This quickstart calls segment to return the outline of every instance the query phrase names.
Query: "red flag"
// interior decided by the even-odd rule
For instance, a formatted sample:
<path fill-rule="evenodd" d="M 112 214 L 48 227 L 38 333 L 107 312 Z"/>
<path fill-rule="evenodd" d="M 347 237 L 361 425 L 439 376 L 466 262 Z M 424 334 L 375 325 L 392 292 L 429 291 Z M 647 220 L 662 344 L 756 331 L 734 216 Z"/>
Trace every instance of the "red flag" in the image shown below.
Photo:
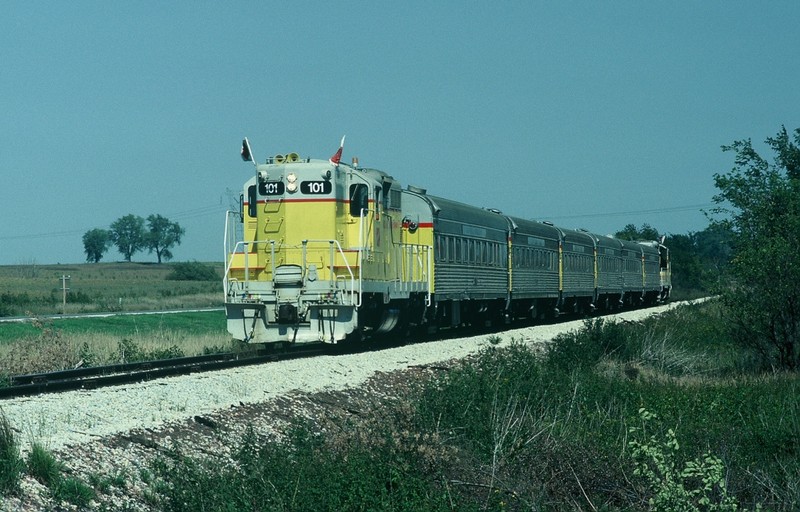
<path fill-rule="evenodd" d="M 334 155 L 330 157 L 329 162 L 334 165 L 339 165 L 341 158 L 343 150 L 344 140 L 345 142 L 345 136 L 343 136 L 340 143 L 340 146 L 337 151 Z"/>

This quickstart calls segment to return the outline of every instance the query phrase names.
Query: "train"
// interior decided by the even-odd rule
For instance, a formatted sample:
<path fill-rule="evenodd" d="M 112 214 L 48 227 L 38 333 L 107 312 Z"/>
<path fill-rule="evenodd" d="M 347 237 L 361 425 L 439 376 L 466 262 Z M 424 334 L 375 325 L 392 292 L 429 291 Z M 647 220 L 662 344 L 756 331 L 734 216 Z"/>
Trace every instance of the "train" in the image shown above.
<path fill-rule="evenodd" d="M 391 174 L 380 170 L 342 162 L 343 138 L 338 150 L 328 159 L 301 158 L 297 153 L 279 154 L 256 162 L 248 138 L 243 139 L 241 158 L 253 164 L 254 172 L 244 183 L 237 210 L 227 211 L 224 230 L 225 272 L 223 279 L 227 327 L 234 339 L 261 344 L 289 344 L 358 342 L 383 335 L 435 331 L 469 325 L 482 326 L 544 321 L 567 313 L 592 314 L 668 302 L 671 290 L 671 262 L 664 240 L 629 241 L 527 219 L 429 194 L 425 189 L 409 185 L 404 188 Z"/>

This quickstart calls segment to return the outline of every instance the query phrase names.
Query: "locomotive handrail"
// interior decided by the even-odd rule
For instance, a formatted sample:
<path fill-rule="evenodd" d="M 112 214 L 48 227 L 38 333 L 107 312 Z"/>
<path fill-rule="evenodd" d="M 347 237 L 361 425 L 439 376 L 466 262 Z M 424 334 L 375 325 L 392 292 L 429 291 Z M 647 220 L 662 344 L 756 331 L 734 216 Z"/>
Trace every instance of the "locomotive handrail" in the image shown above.
<path fill-rule="evenodd" d="M 342 257 L 345 267 L 350 277 L 350 303 L 357 307 L 361 307 L 361 292 L 362 288 L 361 277 L 361 271 L 359 274 L 358 288 L 355 287 L 355 275 L 338 240 L 332 239 L 306 239 L 302 241 L 302 268 L 305 276 L 307 265 L 307 247 L 308 243 L 328 243 L 330 246 L 330 275 L 329 280 L 332 290 L 334 287 L 334 283 L 337 278 L 334 271 L 335 256 L 334 245 Z M 358 300 L 353 300 L 355 296 Z"/>
<path fill-rule="evenodd" d="M 369 217 L 365 214 L 372 213 L 375 211 L 367 208 L 363 208 L 360 210 L 359 233 L 359 251 L 364 251 L 369 252 L 367 245 L 367 232 L 371 230 L 365 227 L 364 219 Z M 361 261 L 361 258 L 358 259 Z"/>
<path fill-rule="evenodd" d="M 396 275 L 397 289 L 404 291 L 421 291 L 418 284 L 424 284 L 426 295 L 426 305 L 430 307 L 432 282 L 432 274 L 431 270 L 432 262 L 432 246 L 421 244 L 414 244 L 394 243 L 397 253 L 397 258 L 402 263 L 396 267 Z M 420 278 L 415 278 L 415 272 L 419 272 Z M 407 276 L 404 280 L 403 272 L 407 272 Z"/>
<path fill-rule="evenodd" d="M 225 273 L 223 281 L 224 288 L 227 294 L 228 289 L 229 275 L 234 259 L 234 254 L 244 254 L 244 291 L 249 290 L 249 283 L 250 279 L 249 274 L 250 270 L 249 259 L 250 251 L 247 250 L 248 246 L 269 243 L 271 246 L 271 253 L 272 273 L 275 274 L 275 263 L 274 252 L 275 240 L 265 240 L 263 241 L 242 241 L 236 242 L 232 252 L 226 253 L 226 264 Z M 245 250 L 239 250 L 241 246 Z M 233 281 L 239 282 L 238 278 Z"/>

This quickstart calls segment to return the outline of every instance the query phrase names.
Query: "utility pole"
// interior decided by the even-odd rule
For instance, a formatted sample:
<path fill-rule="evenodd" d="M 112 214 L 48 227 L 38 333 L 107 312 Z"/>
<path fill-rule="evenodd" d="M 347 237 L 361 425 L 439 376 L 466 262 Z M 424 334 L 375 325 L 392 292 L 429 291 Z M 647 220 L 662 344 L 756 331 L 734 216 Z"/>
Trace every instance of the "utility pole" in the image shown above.
<path fill-rule="evenodd" d="M 66 305 L 66 296 L 69 289 L 67 286 L 67 281 L 71 279 L 69 275 L 62 275 L 60 279 L 62 286 L 62 315 L 66 314 L 65 313 Z"/>

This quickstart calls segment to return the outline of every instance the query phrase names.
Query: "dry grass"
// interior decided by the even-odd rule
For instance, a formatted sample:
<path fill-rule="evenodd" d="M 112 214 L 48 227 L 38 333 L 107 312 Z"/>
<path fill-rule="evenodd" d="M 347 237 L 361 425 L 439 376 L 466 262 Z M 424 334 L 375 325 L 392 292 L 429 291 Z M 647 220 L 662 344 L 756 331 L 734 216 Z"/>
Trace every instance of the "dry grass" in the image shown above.
<path fill-rule="evenodd" d="M 125 347 L 134 346 L 138 352 L 145 354 L 167 352 L 175 348 L 187 356 L 203 354 L 205 349 L 231 346 L 230 335 L 216 334 L 187 335 L 177 332 L 166 332 L 160 337 L 134 333 L 124 338 L 112 334 L 93 333 L 81 335 L 53 335 L 46 339 L 27 339 L 11 344 L 0 346 L 0 367 L 6 373 L 11 375 L 59 370 L 87 366 L 105 365 L 126 362 Z"/>

